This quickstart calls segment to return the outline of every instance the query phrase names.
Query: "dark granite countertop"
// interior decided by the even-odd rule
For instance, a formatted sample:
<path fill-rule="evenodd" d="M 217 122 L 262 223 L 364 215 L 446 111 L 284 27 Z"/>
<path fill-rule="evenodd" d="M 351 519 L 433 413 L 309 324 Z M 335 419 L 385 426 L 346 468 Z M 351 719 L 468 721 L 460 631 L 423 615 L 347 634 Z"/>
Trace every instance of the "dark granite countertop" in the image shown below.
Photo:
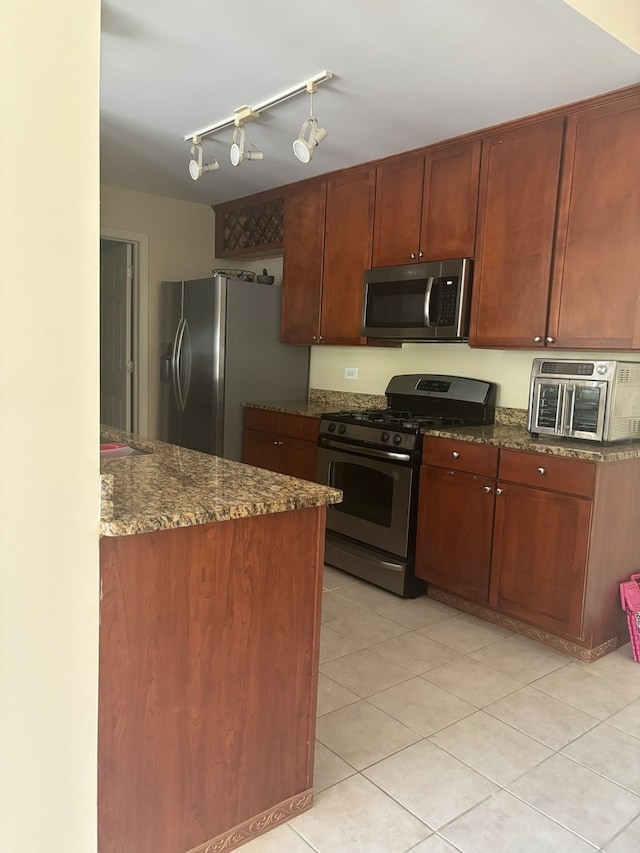
<path fill-rule="evenodd" d="M 101 458 L 101 536 L 119 536 L 214 522 L 338 503 L 343 496 L 339 490 L 165 443 L 148 439 L 105 426 L 101 430 L 102 440 L 123 442 L 148 453 L 120 458 Z"/>

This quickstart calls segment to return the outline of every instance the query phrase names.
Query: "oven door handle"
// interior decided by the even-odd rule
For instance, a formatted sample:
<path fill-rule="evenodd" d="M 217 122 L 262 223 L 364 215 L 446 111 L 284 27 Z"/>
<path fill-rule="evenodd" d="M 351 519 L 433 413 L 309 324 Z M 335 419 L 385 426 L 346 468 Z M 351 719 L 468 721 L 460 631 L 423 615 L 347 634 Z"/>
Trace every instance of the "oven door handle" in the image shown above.
<path fill-rule="evenodd" d="M 411 462 L 411 454 L 380 450 L 373 448 L 350 445 L 323 437 L 319 441 L 319 446 L 329 448 L 340 450 L 344 452 L 381 459 L 392 461 Z"/>

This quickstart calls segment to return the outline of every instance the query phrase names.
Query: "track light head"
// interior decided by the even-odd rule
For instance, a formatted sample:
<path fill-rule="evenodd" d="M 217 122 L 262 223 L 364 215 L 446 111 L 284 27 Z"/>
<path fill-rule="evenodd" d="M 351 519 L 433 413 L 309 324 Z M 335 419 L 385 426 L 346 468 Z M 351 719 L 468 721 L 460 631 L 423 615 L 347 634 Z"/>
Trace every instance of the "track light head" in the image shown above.
<path fill-rule="evenodd" d="M 263 152 L 256 150 L 245 151 L 245 129 L 243 124 L 239 123 L 235 127 L 233 132 L 232 143 L 230 150 L 230 160 L 233 166 L 237 166 L 246 160 L 263 160 Z"/>
<path fill-rule="evenodd" d="M 203 164 L 203 151 L 202 144 L 194 136 L 194 141 L 190 151 L 189 172 L 190 176 L 193 180 L 197 180 L 205 173 L 219 169 L 219 163 L 214 159 L 211 163 Z"/>
<path fill-rule="evenodd" d="M 317 118 L 312 117 L 303 122 L 299 135 L 293 142 L 293 150 L 296 157 L 303 163 L 308 163 L 312 160 L 314 150 L 328 135 L 326 129 L 319 127 Z"/>

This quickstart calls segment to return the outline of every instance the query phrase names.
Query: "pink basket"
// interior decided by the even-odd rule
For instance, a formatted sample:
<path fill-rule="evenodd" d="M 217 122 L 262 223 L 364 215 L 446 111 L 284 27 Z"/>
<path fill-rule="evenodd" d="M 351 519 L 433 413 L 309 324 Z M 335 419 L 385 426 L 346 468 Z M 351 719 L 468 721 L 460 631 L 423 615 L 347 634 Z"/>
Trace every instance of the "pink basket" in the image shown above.
<path fill-rule="evenodd" d="M 640 662 L 640 574 L 632 574 L 629 581 L 620 583 L 620 591 L 622 607 L 627 613 L 627 619 L 634 661 Z"/>

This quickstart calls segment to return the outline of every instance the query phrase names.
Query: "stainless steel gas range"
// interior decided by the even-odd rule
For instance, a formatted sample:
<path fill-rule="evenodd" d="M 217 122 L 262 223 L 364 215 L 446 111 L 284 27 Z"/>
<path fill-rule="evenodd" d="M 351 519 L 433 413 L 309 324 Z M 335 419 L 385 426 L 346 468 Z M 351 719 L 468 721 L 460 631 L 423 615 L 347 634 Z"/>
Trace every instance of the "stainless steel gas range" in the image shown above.
<path fill-rule="evenodd" d="M 422 431 L 432 428 L 488 424 L 494 421 L 496 385 L 482 380 L 437 374 L 394 375 L 386 388 L 387 408 L 325 413 L 321 418 L 318 445 L 318 482 L 343 490 L 343 502 L 328 507 L 325 558 L 327 563 L 405 597 L 416 597 L 425 591 L 425 583 L 414 575 L 415 541 Z"/>

